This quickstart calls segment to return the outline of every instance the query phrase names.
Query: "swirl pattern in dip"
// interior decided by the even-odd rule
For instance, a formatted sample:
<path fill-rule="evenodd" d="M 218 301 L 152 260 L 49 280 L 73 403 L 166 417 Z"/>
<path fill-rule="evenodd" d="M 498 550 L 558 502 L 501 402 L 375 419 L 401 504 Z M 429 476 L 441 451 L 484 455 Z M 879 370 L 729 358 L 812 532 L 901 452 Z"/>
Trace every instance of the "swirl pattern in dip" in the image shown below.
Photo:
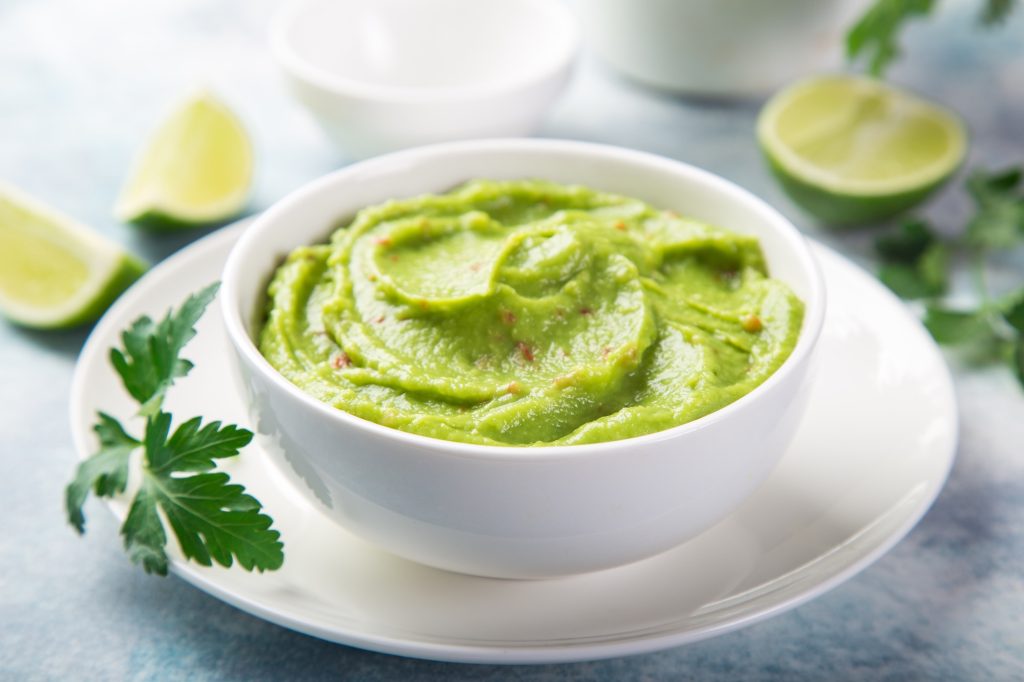
<path fill-rule="evenodd" d="M 490 445 L 550 445 L 610 441 L 658 431 L 691 421 L 735 401 L 768 378 L 792 352 L 803 320 L 803 304 L 783 283 L 768 276 L 758 240 L 653 208 L 637 199 L 539 181 L 477 181 L 447 193 L 386 202 L 361 211 L 326 244 L 297 248 L 276 273 L 269 288 L 267 318 L 259 339 L 260 351 L 285 377 L 316 398 L 366 420 L 430 437 Z"/>

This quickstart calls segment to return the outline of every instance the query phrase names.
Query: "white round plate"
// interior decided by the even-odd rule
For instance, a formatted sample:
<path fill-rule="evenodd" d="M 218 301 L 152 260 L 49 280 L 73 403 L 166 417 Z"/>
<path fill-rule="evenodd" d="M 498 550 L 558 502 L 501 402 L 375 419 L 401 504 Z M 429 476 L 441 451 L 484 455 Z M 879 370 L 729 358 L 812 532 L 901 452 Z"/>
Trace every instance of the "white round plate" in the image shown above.
<path fill-rule="evenodd" d="M 953 460 L 957 435 L 956 407 L 949 373 L 933 341 L 899 301 L 869 275 L 826 248 L 816 245 L 830 297 L 812 403 L 792 446 L 767 482 L 735 513 L 694 540 L 651 559 L 607 571 L 553 580 L 520 581 L 479 578 L 433 569 L 395 557 L 350 535 L 311 506 L 293 478 L 276 469 L 255 442 L 223 468 L 261 500 L 284 539 L 286 560 L 281 571 L 259 574 L 186 564 L 175 550 L 172 570 L 179 576 L 234 606 L 275 623 L 328 640 L 377 651 L 438 660 L 501 663 L 535 663 L 585 660 L 642 653 L 692 642 L 746 626 L 799 605 L 850 578 L 888 550 L 914 526 L 941 489 Z M 157 317 L 218 276 L 241 227 L 219 231 L 174 255 L 131 288 L 98 324 L 81 354 L 71 393 L 71 425 L 77 453 L 84 458 L 97 447 L 91 429 L 98 409 L 126 419 L 136 411 L 106 359 L 121 330 L 142 313 Z M 197 367 L 171 391 L 166 405 L 178 420 L 198 415 L 247 425 L 246 413 L 229 368 L 227 343 L 216 301 L 200 322 L 197 336 L 183 353 Z M 123 518 L 125 500 L 114 500 L 110 507 Z"/>

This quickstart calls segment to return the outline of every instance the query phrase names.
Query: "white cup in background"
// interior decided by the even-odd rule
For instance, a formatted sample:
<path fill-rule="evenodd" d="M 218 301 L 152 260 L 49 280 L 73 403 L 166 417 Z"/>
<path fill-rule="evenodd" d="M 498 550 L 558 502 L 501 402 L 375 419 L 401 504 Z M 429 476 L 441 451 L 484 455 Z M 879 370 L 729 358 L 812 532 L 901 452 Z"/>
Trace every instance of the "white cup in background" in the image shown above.
<path fill-rule="evenodd" d="M 734 97 L 766 94 L 790 81 L 813 72 L 837 68 L 842 62 L 845 31 L 869 5 L 871 0 L 575 0 L 588 43 L 604 61 L 623 74 L 648 86 L 694 95 Z"/>

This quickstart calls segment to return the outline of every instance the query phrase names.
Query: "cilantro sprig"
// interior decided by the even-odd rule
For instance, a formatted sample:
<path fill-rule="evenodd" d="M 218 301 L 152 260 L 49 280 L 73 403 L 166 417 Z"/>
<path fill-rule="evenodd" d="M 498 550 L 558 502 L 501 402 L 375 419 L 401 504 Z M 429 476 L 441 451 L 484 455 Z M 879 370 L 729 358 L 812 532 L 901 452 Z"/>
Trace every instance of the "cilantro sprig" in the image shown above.
<path fill-rule="evenodd" d="M 930 14 L 934 6 L 934 0 L 877 0 L 854 25 L 846 35 L 846 45 L 847 57 L 851 62 L 861 58 L 866 59 L 868 72 L 875 76 L 881 76 L 888 67 L 901 53 L 898 40 L 904 24 L 913 18 Z"/>
<path fill-rule="evenodd" d="M 914 19 L 930 15 L 936 4 L 935 0 L 876 0 L 847 32 L 846 39 L 847 59 L 852 62 L 865 60 L 867 72 L 876 77 L 882 77 L 886 70 L 901 54 L 899 38 L 905 24 Z M 994 25 L 1004 22 L 1018 0 L 983 0 L 979 20 L 984 25 Z"/>
<path fill-rule="evenodd" d="M 898 232 L 880 237 L 876 242 L 876 249 L 883 260 L 883 264 L 879 271 L 879 278 L 902 298 L 913 299 L 942 295 L 948 286 L 949 248 L 931 229 L 925 221 L 916 219 L 904 222 Z"/>
<path fill-rule="evenodd" d="M 1024 174 L 1018 167 L 994 172 L 975 171 L 967 181 L 967 189 L 974 202 L 975 212 L 958 237 L 943 240 L 924 220 L 911 219 L 894 232 L 876 239 L 876 250 L 882 262 L 879 278 L 901 297 L 909 299 L 924 299 L 924 324 L 938 343 L 957 347 L 968 361 L 979 363 L 1004 361 L 1008 364 L 1024 387 L 1024 286 L 1000 297 L 992 296 L 987 283 L 987 266 L 990 255 L 1024 245 Z M 955 306 L 944 300 L 953 262 L 969 261 L 973 274 L 977 302 L 973 307 Z"/>
<path fill-rule="evenodd" d="M 110 360 L 128 393 L 140 404 L 138 415 L 146 420 L 142 438 L 130 435 L 116 418 L 100 411 L 95 427 L 100 449 L 79 465 L 64 499 L 69 522 L 81 535 L 85 529 L 83 506 L 90 492 L 100 497 L 111 497 L 126 492 L 133 453 L 141 450 L 140 483 L 120 531 L 131 562 L 141 565 L 147 573 L 168 574 L 167 525 L 175 536 L 185 558 L 209 567 L 214 562 L 229 568 L 235 561 L 246 570 L 275 570 L 283 564 L 283 545 L 270 517 L 263 513 L 261 503 L 222 472 L 215 471 L 218 460 L 235 457 L 254 435 L 246 429 L 214 421 L 204 424 L 201 417 L 191 418 L 172 429 L 173 417 L 162 409 L 164 397 L 176 380 L 188 375 L 194 364 L 179 355 L 196 333 L 195 325 L 217 293 L 216 283 L 189 297 L 176 311 L 171 310 L 157 323 L 147 316 L 140 317 L 121 334 L 123 348 L 111 349 Z"/>

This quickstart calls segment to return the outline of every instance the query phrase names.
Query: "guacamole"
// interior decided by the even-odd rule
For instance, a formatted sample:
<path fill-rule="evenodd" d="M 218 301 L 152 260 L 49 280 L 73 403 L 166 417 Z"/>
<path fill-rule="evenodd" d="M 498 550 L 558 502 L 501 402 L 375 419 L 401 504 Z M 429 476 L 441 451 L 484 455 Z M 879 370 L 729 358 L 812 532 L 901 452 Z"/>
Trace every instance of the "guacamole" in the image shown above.
<path fill-rule="evenodd" d="M 493 445 L 537 446 L 603 442 L 651 433 L 691 421 L 731 403 L 763 382 L 788 356 L 797 342 L 804 306 L 785 284 L 769 277 L 757 239 L 714 227 L 627 197 L 540 181 L 476 180 L 447 193 L 391 201 L 363 209 L 324 244 L 297 248 L 279 268 L 270 283 L 266 320 L 258 339 L 262 355 L 290 381 L 321 401 L 378 424 L 434 438 Z"/>

